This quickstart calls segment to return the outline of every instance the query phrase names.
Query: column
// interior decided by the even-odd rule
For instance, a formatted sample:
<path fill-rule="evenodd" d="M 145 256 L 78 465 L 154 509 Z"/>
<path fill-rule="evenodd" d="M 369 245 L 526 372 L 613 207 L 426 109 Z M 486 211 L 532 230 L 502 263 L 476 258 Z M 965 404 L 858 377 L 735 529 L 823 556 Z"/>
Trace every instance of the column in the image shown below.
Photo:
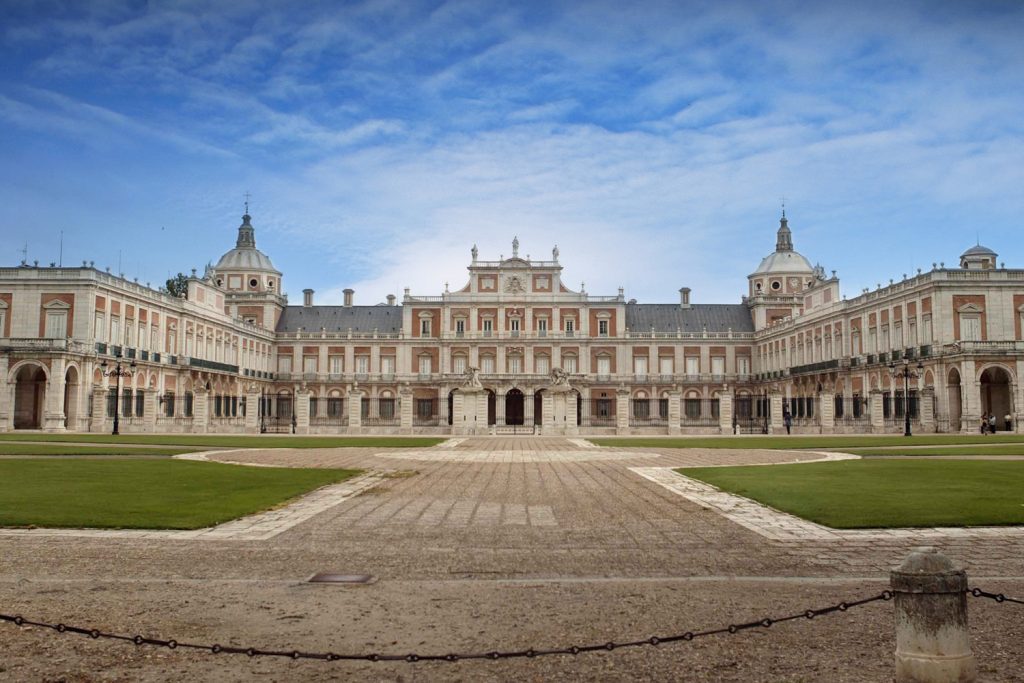
<path fill-rule="evenodd" d="M 310 422 L 310 392 L 304 385 L 295 391 L 295 434 L 308 434 Z"/>
<path fill-rule="evenodd" d="M 541 421 L 544 426 L 555 424 L 553 393 L 550 389 L 542 393 L 542 412 Z M 575 400 L 575 396 L 573 396 L 573 400 Z"/>
<path fill-rule="evenodd" d="M 668 435 L 679 435 L 681 432 L 681 391 L 676 388 L 668 392 Z"/>
<path fill-rule="evenodd" d="M 401 388 L 399 392 L 400 430 L 401 434 L 413 434 L 413 403 L 414 405 L 413 391 L 406 385 Z"/>
<path fill-rule="evenodd" d="M 830 434 L 834 433 L 835 421 L 835 411 L 834 394 L 828 391 L 817 394 L 820 411 L 819 417 L 822 434 Z"/>
<path fill-rule="evenodd" d="M 734 410 L 733 405 L 733 397 L 726 386 L 719 397 L 719 426 L 721 434 L 731 434 Z"/>
<path fill-rule="evenodd" d="M 880 389 L 874 389 L 869 392 L 869 404 L 871 431 L 874 433 L 884 433 L 883 393 Z"/>
<path fill-rule="evenodd" d="M 206 433 L 209 425 L 209 395 L 207 391 L 202 385 L 193 389 L 193 415 L 191 431 L 195 433 Z"/>
<path fill-rule="evenodd" d="M 579 435 L 579 427 L 578 423 L 579 419 L 578 413 L 579 407 L 576 394 L 569 391 L 566 395 L 565 435 Z"/>
<path fill-rule="evenodd" d="M 358 388 L 354 388 L 348 392 L 349 420 L 348 433 L 354 434 L 358 434 L 362 432 L 361 420 L 363 391 Z"/>
<path fill-rule="evenodd" d="M 628 435 L 630 432 L 629 422 L 630 400 L 630 392 L 626 389 L 618 389 L 616 392 L 616 434 L 623 435 Z"/>
<path fill-rule="evenodd" d="M 935 392 L 933 387 L 925 387 L 919 390 L 919 402 L 918 407 L 920 430 L 923 433 L 931 433 L 935 431 L 934 407 L 935 403 Z"/>

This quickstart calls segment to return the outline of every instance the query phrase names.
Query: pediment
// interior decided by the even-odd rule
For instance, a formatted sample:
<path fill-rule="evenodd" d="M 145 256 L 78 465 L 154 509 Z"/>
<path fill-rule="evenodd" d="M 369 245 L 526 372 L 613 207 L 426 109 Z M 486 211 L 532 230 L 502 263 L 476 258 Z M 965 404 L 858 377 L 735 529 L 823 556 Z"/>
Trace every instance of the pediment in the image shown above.
<path fill-rule="evenodd" d="M 979 314 L 983 312 L 983 309 L 976 304 L 972 303 L 968 303 L 956 309 L 959 314 Z"/>
<path fill-rule="evenodd" d="M 66 311 L 71 309 L 71 305 L 61 300 L 54 300 L 49 302 L 48 302 L 41 307 L 47 310 L 62 310 Z"/>

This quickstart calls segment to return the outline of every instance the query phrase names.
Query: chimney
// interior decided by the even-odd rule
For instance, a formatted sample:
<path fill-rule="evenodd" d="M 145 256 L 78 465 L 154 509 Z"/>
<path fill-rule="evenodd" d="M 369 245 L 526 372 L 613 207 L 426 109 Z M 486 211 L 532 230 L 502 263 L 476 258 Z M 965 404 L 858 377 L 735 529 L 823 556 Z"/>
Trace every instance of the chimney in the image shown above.
<path fill-rule="evenodd" d="M 386 298 L 388 307 L 389 306 L 394 306 L 395 304 L 396 299 L 395 295 L 391 294 L 389 294 Z"/>
<path fill-rule="evenodd" d="M 354 290 L 350 288 L 343 289 L 344 299 L 344 307 L 353 307 L 353 300 Z"/>
<path fill-rule="evenodd" d="M 690 308 L 690 297 L 691 289 L 687 287 L 684 287 L 679 290 L 680 294 L 680 304 L 681 308 Z"/>
<path fill-rule="evenodd" d="M 313 300 L 314 290 L 309 288 L 303 290 L 303 307 L 313 307 Z"/>

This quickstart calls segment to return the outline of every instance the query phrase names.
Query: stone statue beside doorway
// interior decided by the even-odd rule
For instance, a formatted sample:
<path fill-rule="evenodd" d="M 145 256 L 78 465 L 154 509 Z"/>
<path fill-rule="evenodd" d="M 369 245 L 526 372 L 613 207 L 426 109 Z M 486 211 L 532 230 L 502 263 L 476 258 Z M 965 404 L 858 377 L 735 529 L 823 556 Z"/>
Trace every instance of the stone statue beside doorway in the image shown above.
<path fill-rule="evenodd" d="M 464 388 L 475 389 L 483 389 L 483 387 L 479 377 L 480 369 L 477 367 L 468 367 L 465 373 L 465 379 L 463 385 Z"/>

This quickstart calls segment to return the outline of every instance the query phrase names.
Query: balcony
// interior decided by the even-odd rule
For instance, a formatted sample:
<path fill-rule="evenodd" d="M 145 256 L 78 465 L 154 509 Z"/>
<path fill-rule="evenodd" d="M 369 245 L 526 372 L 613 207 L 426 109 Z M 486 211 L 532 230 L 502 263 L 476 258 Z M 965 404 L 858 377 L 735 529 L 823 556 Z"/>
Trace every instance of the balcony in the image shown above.
<path fill-rule="evenodd" d="M 60 338 L 10 338 L 0 341 L 0 348 L 9 351 L 36 351 L 57 352 L 70 351 L 84 353 L 86 348 L 85 344 L 70 339 Z M 99 352 L 99 344 L 97 344 L 97 352 Z"/>
<path fill-rule="evenodd" d="M 240 366 L 192 357 L 188 359 L 188 364 L 192 367 L 229 373 L 238 374 Z"/>

